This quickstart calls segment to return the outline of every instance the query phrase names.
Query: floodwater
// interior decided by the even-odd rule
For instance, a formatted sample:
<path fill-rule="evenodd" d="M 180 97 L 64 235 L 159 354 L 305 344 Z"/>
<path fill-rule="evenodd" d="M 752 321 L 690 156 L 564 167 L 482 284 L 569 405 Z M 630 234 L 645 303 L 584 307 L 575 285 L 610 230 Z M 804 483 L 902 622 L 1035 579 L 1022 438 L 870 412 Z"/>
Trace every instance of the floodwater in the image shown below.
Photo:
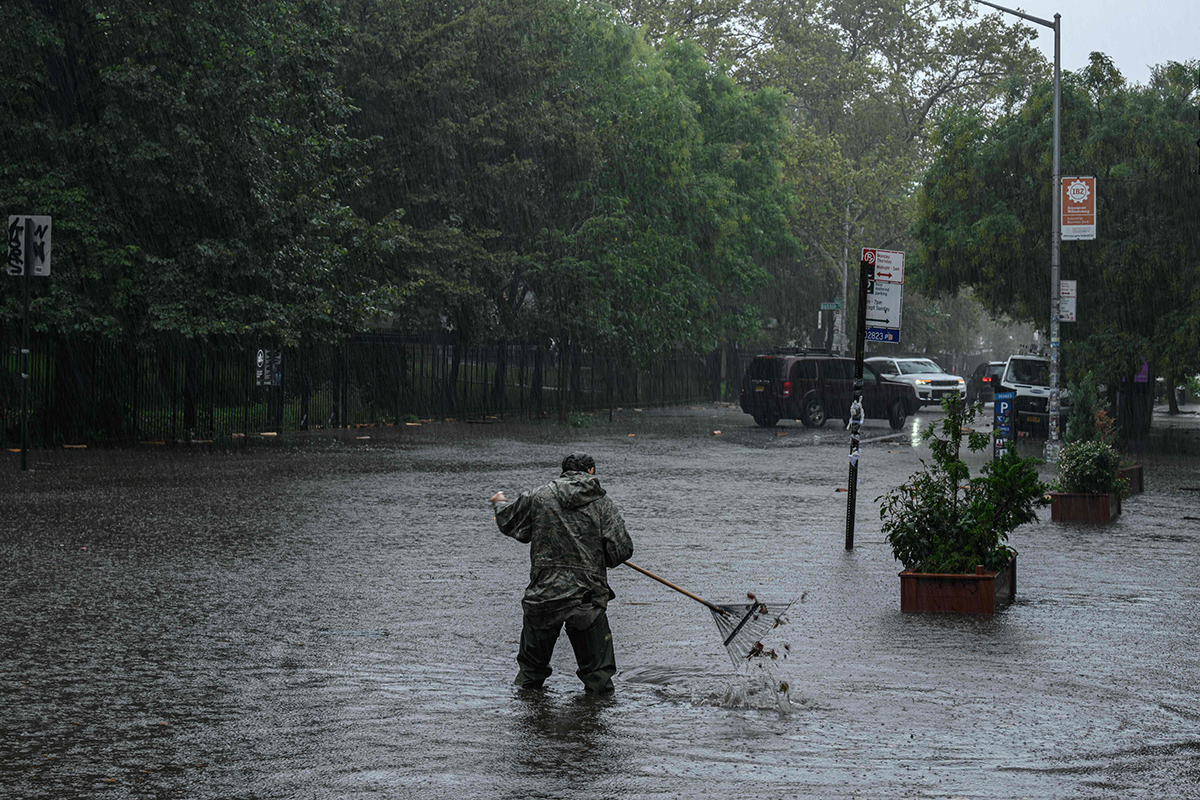
<path fill-rule="evenodd" d="M 436 424 L 295 436 L 236 452 L 34 452 L 28 474 L 6 455 L 0 498 L 0 688 L 0 796 L 7 798 L 691 798 L 1193 798 L 1200 796 L 1199 521 L 1200 458 L 1145 455 L 1147 489 L 1109 526 L 1033 523 L 1010 540 L 1019 551 L 1018 602 L 993 618 L 900 614 L 898 566 L 881 536 L 874 498 L 906 478 L 928 453 L 913 442 L 925 413 L 894 438 L 876 421 L 866 430 L 854 551 L 844 550 L 848 435 L 832 424 L 813 433 L 794 423 L 763 431 L 734 409 L 717 406 L 601 416 L 588 430 L 545 424 Z M 611 700 L 584 696 L 564 636 L 546 692 L 527 696 L 511 688 L 528 549 L 497 533 L 486 498 L 499 488 L 511 494 L 555 476 L 559 459 L 573 448 L 590 451 L 635 540 L 634 562 L 714 602 L 744 601 L 747 591 L 771 605 L 802 597 L 767 644 L 783 657 L 747 677 L 735 673 L 706 608 L 625 567 L 609 572 L 617 597 L 609 611 L 620 670 Z"/>

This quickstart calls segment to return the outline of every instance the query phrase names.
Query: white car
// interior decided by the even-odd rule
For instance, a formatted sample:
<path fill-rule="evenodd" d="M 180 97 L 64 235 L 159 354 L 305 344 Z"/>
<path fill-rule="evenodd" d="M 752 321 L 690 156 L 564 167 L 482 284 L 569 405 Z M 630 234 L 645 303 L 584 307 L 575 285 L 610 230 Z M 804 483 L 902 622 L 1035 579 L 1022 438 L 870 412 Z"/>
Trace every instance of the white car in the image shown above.
<path fill-rule="evenodd" d="M 966 392 L 966 384 L 963 378 L 945 372 L 932 360 L 924 358 L 907 358 L 871 357 L 864 360 L 873 369 L 891 381 L 909 383 L 913 385 L 920 405 L 938 405 L 944 396 L 956 392 L 965 400 Z"/>

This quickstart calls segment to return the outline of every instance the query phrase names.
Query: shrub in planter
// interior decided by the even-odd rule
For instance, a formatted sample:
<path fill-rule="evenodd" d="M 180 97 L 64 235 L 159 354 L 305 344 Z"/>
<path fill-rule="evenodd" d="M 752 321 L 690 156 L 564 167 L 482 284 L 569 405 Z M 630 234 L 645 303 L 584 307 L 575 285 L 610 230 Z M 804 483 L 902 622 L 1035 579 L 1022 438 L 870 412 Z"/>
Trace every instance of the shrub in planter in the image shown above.
<path fill-rule="evenodd" d="M 894 554 L 909 572 L 974 574 L 978 565 L 990 572 L 1006 569 L 1015 554 L 1006 544 L 1009 534 L 1022 524 L 1036 520 L 1038 507 L 1046 504 L 1046 487 L 1037 476 L 1038 459 L 1020 457 L 1013 451 L 983 467 L 981 474 L 972 479 L 969 467 L 961 458 L 962 439 L 967 434 L 967 447 L 976 453 L 990 447 L 989 435 L 970 431 L 967 426 L 983 412 L 982 405 L 966 406 L 956 395 L 943 399 L 944 420 L 930 424 L 920 436 L 931 444 L 932 462 L 906 482 L 880 498 L 882 527 Z"/>
<path fill-rule="evenodd" d="M 1079 494 L 1117 494 L 1124 497 L 1127 485 L 1119 475 L 1123 459 L 1110 442 L 1100 439 L 1072 442 L 1063 447 L 1058 457 L 1058 478 L 1054 487 L 1056 492 Z"/>
<path fill-rule="evenodd" d="M 1108 522 L 1121 512 L 1121 499 L 1128 493 L 1128 480 L 1121 474 L 1122 458 L 1111 444 L 1102 440 L 1072 442 L 1063 448 L 1058 459 L 1059 476 L 1054 487 L 1051 519 L 1057 521 Z"/>

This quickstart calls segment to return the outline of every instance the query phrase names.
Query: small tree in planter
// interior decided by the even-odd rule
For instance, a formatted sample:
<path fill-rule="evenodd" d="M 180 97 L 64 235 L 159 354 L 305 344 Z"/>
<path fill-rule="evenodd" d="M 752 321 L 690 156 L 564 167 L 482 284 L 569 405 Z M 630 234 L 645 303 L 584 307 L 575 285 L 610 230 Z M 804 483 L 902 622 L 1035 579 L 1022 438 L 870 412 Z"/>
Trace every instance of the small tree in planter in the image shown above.
<path fill-rule="evenodd" d="M 985 465 L 975 479 L 961 457 L 964 434 L 970 451 L 979 452 L 991 446 L 988 434 L 969 431 L 968 425 L 982 413 L 982 405 L 967 406 L 955 395 L 943 399 L 944 420 L 930 424 L 921 434 L 922 440 L 930 443 L 933 462 L 881 498 L 882 527 L 895 556 L 906 567 L 902 574 L 902 610 L 939 610 L 991 614 L 996 606 L 1010 602 L 1015 594 L 1015 551 L 1006 545 L 1009 534 L 1020 525 L 1037 519 L 1036 507 L 1046 504 L 1046 486 L 1038 479 L 1037 459 L 1019 457 L 1012 449 L 1001 458 Z"/>
<path fill-rule="evenodd" d="M 1067 441 L 1072 443 L 1097 441 L 1116 446 L 1116 426 L 1106 403 L 1100 400 L 1095 379 L 1091 372 L 1087 372 L 1077 381 L 1071 384 L 1070 391 L 1073 402 L 1067 425 Z M 1143 492 L 1143 468 L 1126 457 L 1122 457 L 1115 473 L 1125 478 L 1125 495 Z"/>
<path fill-rule="evenodd" d="M 1077 441 L 1066 445 L 1059 454 L 1058 463 L 1059 476 L 1052 493 L 1052 520 L 1106 522 L 1120 513 L 1121 507 L 1120 501 L 1127 491 L 1127 481 L 1119 475 L 1123 460 L 1111 443 L 1100 438 L 1088 441 Z"/>

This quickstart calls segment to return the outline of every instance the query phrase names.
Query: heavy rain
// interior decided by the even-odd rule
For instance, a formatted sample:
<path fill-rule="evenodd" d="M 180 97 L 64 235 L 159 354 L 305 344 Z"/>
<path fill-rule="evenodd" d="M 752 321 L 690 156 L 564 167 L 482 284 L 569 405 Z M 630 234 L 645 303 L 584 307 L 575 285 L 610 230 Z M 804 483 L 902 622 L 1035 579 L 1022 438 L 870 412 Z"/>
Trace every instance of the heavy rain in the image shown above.
<path fill-rule="evenodd" d="M 387 798 L 1191 798 L 1200 796 L 1199 591 L 1195 586 L 1200 514 L 1200 60 L 1131 64 L 1098 50 L 1059 65 L 1056 11 L 985 4 L 829 0 L 779 7 L 743 0 L 604 5 L 563 0 L 184 2 L 10 0 L 0 5 L 0 220 L 6 224 L 0 317 L 0 796 L 17 800 Z"/>

